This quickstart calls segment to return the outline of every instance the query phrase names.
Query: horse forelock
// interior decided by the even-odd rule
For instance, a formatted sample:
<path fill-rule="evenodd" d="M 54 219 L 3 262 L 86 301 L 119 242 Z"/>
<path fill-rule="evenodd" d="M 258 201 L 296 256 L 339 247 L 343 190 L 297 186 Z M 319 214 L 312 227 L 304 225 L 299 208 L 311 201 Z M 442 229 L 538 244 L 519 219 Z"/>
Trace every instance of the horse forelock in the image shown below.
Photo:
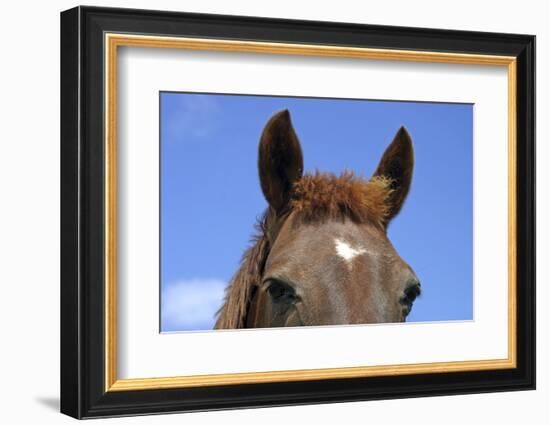
<path fill-rule="evenodd" d="M 342 219 L 347 218 L 357 223 L 371 223 L 383 229 L 390 211 L 389 198 L 392 192 L 391 180 L 382 176 L 375 176 L 368 180 L 357 176 L 352 171 L 345 171 L 339 176 L 329 173 L 322 173 L 318 171 L 313 174 L 306 174 L 294 184 L 291 202 L 291 209 L 304 221 L 309 222 L 330 219 Z"/>

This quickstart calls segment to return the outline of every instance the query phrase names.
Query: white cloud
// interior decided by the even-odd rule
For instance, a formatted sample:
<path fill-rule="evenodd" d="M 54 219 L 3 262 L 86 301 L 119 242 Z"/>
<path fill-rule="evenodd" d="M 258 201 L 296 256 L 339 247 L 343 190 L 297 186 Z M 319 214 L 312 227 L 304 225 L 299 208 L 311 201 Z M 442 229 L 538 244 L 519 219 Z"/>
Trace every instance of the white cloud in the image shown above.
<path fill-rule="evenodd" d="M 168 331 L 203 330 L 208 330 L 213 328 L 215 321 L 215 315 L 222 304 L 226 282 L 218 279 L 209 279 L 195 278 L 197 279 L 181 280 L 167 283 L 163 285 L 161 297 L 161 327 L 163 332 Z"/>

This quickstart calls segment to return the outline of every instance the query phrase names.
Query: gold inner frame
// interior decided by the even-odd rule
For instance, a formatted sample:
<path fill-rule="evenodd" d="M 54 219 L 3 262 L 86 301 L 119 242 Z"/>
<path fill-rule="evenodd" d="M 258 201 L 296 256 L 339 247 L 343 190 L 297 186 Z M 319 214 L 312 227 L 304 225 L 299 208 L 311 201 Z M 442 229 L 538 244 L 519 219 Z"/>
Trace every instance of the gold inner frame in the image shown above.
<path fill-rule="evenodd" d="M 517 246 L 516 223 L 516 72 L 516 58 L 512 56 L 501 56 L 351 47 L 190 38 L 168 37 L 106 33 L 105 38 L 105 187 L 105 374 L 105 391 L 119 391 L 138 390 L 294 381 L 432 373 L 505 369 L 516 367 L 516 260 Z M 508 77 L 508 325 L 508 358 L 502 359 L 353 367 L 204 375 L 141 378 L 137 379 L 117 379 L 116 365 L 117 359 L 116 290 L 117 265 L 116 246 L 116 198 L 116 183 L 117 63 L 117 50 L 118 46 L 125 46 L 257 53 L 403 61 L 502 66 L 507 67 Z"/>

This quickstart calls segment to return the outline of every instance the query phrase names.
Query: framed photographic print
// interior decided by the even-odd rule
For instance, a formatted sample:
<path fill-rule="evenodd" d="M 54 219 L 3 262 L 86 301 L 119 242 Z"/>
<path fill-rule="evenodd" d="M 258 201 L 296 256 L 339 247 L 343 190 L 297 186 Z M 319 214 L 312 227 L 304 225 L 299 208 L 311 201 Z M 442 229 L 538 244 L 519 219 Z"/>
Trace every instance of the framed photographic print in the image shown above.
<path fill-rule="evenodd" d="M 529 389 L 535 388 L 535 327 L 534 36 L 121 9 L 78 7 L 61 13 L 61 191 L 62 195 L 61 364 L 61 412 L 79 418 Z"/>

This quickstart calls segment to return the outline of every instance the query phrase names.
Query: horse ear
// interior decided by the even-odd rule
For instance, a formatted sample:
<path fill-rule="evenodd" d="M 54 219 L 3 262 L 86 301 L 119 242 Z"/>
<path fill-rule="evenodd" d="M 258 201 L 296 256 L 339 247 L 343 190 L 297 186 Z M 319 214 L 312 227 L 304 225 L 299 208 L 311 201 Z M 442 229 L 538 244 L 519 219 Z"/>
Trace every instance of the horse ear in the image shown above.
<path fill-rule="evenodd" d="M 402 207 L 409 191 L 412 179 L 414 163 L 414 152 L 411 138 L 405 127 L 401 127 L 396 134 L 391 144 L 387 147 L 373 176 L 382 176 L 390 179 L 390 183 L 392 191 L 390 195 L 389 204 L 389 212 L 386 221 L 387 223 L 397 215 Z"/>
<path fill-rule="evenodd" d="M 288 203 L 292 186 L 303 174 L 303 158 L 300 143 L 291 123 L 289 110 L 284 110 L 273 115 L 264 128 L 259 145 L 258 169 L 262 191 L 268 203 L 276 212 L 280 212 Z"/>

